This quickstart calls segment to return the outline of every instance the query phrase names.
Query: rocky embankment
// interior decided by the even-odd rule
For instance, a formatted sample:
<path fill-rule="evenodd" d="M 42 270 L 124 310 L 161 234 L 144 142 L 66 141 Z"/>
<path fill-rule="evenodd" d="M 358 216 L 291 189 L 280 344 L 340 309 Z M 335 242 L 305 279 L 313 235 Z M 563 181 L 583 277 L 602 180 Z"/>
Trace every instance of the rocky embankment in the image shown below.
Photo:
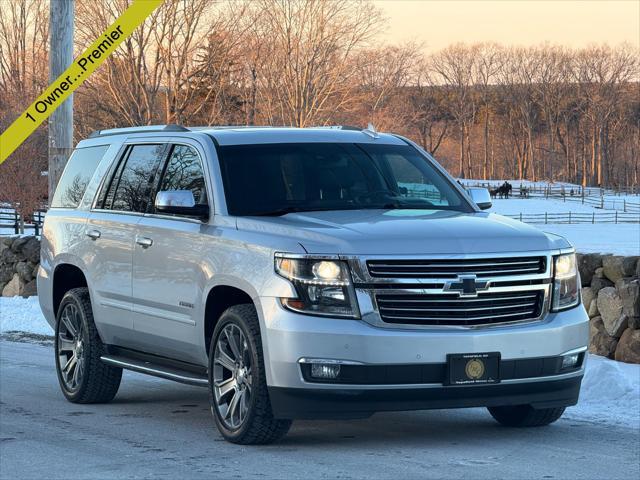
<path fill-rule="evenodd" d="M 593 353 L 629 363 L 640 363 L 640 262 L 638 257 L 592 254 L 578 255 L 578 263 L 582 284 L 582 295 L 583 305 L 590 318 L 590 339 L 589 350 Z"/>
<path fill-rule="evenodd" d="M 17 296 L 32 296 L 37 294 L 36 287 L 36 278 L 40 257 L 40 242 L 38 238 L 31 236 L 25 236 L 21 237 L 0 237 L 0 289 L 1 295 L 6 297 Z"/>

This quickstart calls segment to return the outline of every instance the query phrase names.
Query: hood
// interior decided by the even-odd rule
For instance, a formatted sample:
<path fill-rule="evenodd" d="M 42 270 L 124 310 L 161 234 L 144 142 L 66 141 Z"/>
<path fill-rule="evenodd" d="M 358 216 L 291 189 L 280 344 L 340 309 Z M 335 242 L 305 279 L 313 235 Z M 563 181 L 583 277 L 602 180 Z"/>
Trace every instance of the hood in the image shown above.
<path fill-rule="evenodd" d="M 386 255 L 463 254 L 509 252 L 544 251 L 570 247 L 569 243 L 561 237 L 547 234 L 531 226 L 496 214 L 483 212 L 471 213 L 437 210 L 354 210 L 293 213 L 278 217 L 237 217 L 237 229 L 282 236 L 298 242 L 308 253 L 321 254 Z"/>

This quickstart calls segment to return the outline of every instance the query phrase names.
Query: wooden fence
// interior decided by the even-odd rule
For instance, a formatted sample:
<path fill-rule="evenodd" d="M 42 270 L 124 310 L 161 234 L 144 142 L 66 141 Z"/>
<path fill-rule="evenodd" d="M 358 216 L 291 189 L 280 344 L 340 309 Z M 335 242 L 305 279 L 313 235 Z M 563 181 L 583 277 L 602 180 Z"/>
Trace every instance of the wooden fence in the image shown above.
<path fill-rule="evenodd" d="M 508 214 L 503 215 L 529 224 L 625 224 L 623 223 L 631 224 L 640 223 L 640 215 L 636 213 L 615 211 L 603 212 L 581 213 L 572 212 L 562 213 L 530 213 Z"/>
<path fill-rule="evenodd" d="M 512 191 L 510 197 L 517 198 L 551 198 L 561 200 L 564 202 L 572 202 L 579 203 L 603 210 L 615 210 L 627 213 L 640 213 L 640 196 L 637 202 L 626 198 L 614 198 L 623 195 L 638 195 L 638 193 L 627 193 L 599 188 L 589 187 L 545 186 L 527 185 L 526 188 L 521 189 L 519 184 L 515 183 Z M 492 189 L 498 188 L 493 186 L 488 183 L 478 182 L 464 182 L 465 187 L 480 187 Z"/>
<path fill-rule="evenodd" d="M 0 210 L 0 235 L 14 235 L 20 233 L 21 219 L 17 212 L 5 208 L 4 211 Z M 45 210 L 37 210 L 29 219 L 25 219 L 24 228 L 25 233 L 32 233 L 38 237 L 41 233 L 45 214 Z"/>

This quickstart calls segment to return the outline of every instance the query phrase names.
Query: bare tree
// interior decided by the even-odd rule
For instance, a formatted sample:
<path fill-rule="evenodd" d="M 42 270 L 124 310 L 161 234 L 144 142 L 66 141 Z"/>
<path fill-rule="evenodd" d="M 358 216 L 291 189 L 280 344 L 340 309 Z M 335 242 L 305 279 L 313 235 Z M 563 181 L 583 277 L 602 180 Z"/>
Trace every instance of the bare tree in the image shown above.
<path fill-rule="evenodd" d="M 435 84 L 427 65 L 422 62 L 414 85 L 408 86 L 403 99 L 406 105 L 404 110 L 405 116 L 402 120 L 402 124 L 407 125 L 409 136 L 417 136 L 418 143 L 426 150 L 435 155 L 449 131 L 453 118 L 446 107 L 445 98 L 446 92 L 444 88 Z"/>
<path fill-rule="evenodd" d="M 449 108 L 457 123 L 459 136 L 459 177 L 471 176 L 471 162 L 468 138 L 469 138 L 469 127 L 475 115 L 476 109 L 476 104 L 473 92 L 473 74 L 477 60 L 478 46 L 468 47 L 462 44 L 457 44 L 446 48 L 433 56 L 431 60 L 431 68 L 440 77 L 442 82 L 448 87 L 449 95 Z M 465 156 L 468 161 L 465 170 Z"/>
<path fill-rule="evenodd" d="M 608 139 L 607 130 L 612 117 L 620 106 L 620 102 L 624 100 L 622 93 L 622 84 L 626 83 L 633 79 L 638 80 L 638 53 L 628 46 L 623 46 L 614 50 L 607 46 L 593 46 L 578 52 L 575 61 L 574 76 L 585 99 L 583 114 L 589 119 L 591 126 L 591 162 L 590 169 L 592 176 L 591 181 L 600 186 L 606 180 L 603 175 L 604 165 L 608 160 Z"/>
<path fill-rule="evenodd" d="M 354 103 L 353 93 L 357 91 L 356 71 L 352 66 L 352 59 L 360 49 L 367 47 L 379 30 L 382 15 L 368 2 L 359 0 L 257 0 L 251 4 L 253 11 L 254 33 L 263 40 L 265 61 L 257 75 L 260 86 L 259 93 L 269 123 L 282 123 L 302 127 L 317 123 L 326 123 L 331 117 L 333 111 L 349 109 Z"/>
<path fill-rule="evenodd" d="M 406 45 L 375 48 L 360 52 L 355 61 L 355 67 L 357 71 L 357 84 L 360 88 L 359 112 L 365 125 L 371 123 L 379 129 L 389 129 L 398 124 L 399 117 L 403 115 L 404 105 L 398 94 L 407 86 L 416 81 L 418 73 L 418 63 L 420 59 L 419 46 L 411 43 Z"/>
<path fill-rule="evenodd" d="M 505 61 L 505 56 L 504 49 L 495 43 L 485 43 L 477 45 L 477 60 L 474 65 L 474 83 L 477 87 L 479 91 L 478 95 L 484 118 L 483 123 L 483 148 L 484 146 L 482 169 L 482 178 L 487 179 L 493 172 L 493 159 L 490 148 L 490 134 L 492 110 L 492 96 L 494 92 L 490 87 L 496 80 L 496 78 Z"/>

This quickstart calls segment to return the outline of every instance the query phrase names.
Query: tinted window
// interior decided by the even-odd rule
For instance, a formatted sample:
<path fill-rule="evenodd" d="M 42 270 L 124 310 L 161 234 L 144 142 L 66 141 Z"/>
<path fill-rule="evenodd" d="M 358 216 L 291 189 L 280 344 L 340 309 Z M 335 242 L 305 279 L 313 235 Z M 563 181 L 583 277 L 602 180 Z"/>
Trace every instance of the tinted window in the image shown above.
<path fill-rule="evenodd" d="M 105 199 L 104 208 L 114 210 L 145 213 L 148 206 L 152 187 L 158 166 L 163 158 L 166 149 L 165 145 L 135 145 L 128 150 L 126 157 L 119 166 L 113 178 Z"/>
<path fill-rule="evenodd" d="M 83 148 L 75 150 L 68 161 L 63 174 L 56 188 L 52 202 L 52 207 L 65 208 L 75 208 L 80 204 L 89 183 L 100 161 L 109 147 L 109 145 L 102 146 Z"/>
<path fill-rule="evenodd" d="M 382 145 L 335 143 L 290 144 L 237 145 L 220 147 L 220 160 L 228 210 L 231 215 L 276 215 L 296 211 L 375 209 L 438 209 L 472 211 L 471 207 L 444 176 L 411 145 Z"/>
<path fill-rule="evenodd" d="M 450 193 L 451 188 L 442 175 L 438 174 L 433 166 L 425 161 L 418 151 L 412 148 L 399 152 L 395 146 L 385 145 L 362 145 L 363 149 L 373 158 L 392 183 L 396 184 L 399 195 L 404 198 L 424 198 L 433 205 L 442 207 L 449 206 L 460 206 L 462 201 L 459 195 Z"/>
<path fill-rule="evenodd" d="M 173 149 L 165 170 L 160 187 L 161 191 L 174 190 L 190 190 L 193 194 L 196 204 L 207 205 L 207 196 L 204 176 L 202 167 L 199 156 L 196 150 L 190 146 L 176 145 Z"/>

